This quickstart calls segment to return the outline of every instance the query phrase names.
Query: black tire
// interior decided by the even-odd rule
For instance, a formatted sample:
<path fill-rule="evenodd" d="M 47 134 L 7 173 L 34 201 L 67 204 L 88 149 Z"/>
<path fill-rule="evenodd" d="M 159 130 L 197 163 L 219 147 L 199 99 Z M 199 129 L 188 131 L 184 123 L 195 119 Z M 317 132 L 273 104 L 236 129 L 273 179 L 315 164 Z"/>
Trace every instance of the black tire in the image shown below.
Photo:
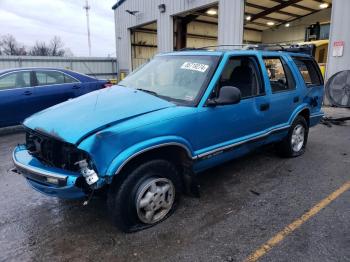
<path fill-rule="evenodd" d="M 129 233 L 141 230 L 155 225 L 169 217 L 174 211 L 179 198 L 181 183 L 178 173 L 173 164 L 165 160 L 151 160 L 151 161 L 144 163 L 124 174 L 126 178 L 121 182 L 112 184 L 109 191 L 107 201 L 110 214 L 113 222 L 121 231 Z M 163 179 L 171 181 L 174 187 L 174 194 L 175 196 L 170 211 L 161 219 L 153 223 L 145 223 L 140 220 L 137 210 L 136 204 L 138 195 L 140 195 L 140 187 L 152 179 Z"/>
<path fill-rule="evenodd" d="M 309 129 L 308 125 L 304 117 L 299 115 L 296 118 L 292 124 L 289 129 L 288 134 L 281 142 L 277 144 L 277 149 L 280 155 L 284 157 L 296 157 L 301 155 L 304 154 L 307 142 Z M 304 133 L 303 137 L 304 137 L 301 148 L 297 151 L 294 146 L 293 148 L 292 140 L 293 132 L 296 128 L 300 126 L 301 125 L 304 129 Z"/>

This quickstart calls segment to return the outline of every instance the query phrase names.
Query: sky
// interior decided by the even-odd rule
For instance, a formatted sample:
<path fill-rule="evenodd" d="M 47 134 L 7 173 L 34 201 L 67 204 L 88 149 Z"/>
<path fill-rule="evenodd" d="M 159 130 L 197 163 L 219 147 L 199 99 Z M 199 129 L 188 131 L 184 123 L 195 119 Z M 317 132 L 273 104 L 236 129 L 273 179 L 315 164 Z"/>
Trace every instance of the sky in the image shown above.
<path fill-rule="evenodd" d="M 18 42 L 26 46 L 30 46 L 34 45 L 36 41 L 43 41 L 48 42 L 55 36 L 59 36 L 65 44 L 65 48 L 69 48 L 72 52 L 74 56 L 89 56 L 87 35 L 86 14 L 83 8 L 85 4 L 85 0 L 0 0 L 0 35 L 12 34 Z M 99 56 L 104 57 L 109 56 L 115 56 L 115 38 L 113 10 L 111 8 L 118 0 L 89 0 L 90 10 L 90 26 L 91 34 L 92 56 Z"/>

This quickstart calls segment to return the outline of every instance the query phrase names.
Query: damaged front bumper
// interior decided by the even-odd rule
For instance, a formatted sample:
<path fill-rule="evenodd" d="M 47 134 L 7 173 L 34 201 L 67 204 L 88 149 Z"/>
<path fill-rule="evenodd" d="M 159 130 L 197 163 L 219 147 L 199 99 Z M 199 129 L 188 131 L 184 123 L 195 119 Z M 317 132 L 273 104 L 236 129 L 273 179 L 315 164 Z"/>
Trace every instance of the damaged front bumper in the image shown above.
<path fill-rule="evenodd" d="M 47 195 L 67 199 L 79 199 L 84 197 L 88 194 L 89 187 L 86 186 L 83 176 L 79 173 L 71 172 L 63 169 L 47 166 L 43 164 L 37 159 L 28 153 L 25 145 L 18 145 L 13 152 L 13 161 L 17 172 L 23 175 L 31 186 L 36 190 Z M 94 185 L 94 187 L 101 187 L 103 183 L 103 179 L 99 179 L 98 184 Z"/>

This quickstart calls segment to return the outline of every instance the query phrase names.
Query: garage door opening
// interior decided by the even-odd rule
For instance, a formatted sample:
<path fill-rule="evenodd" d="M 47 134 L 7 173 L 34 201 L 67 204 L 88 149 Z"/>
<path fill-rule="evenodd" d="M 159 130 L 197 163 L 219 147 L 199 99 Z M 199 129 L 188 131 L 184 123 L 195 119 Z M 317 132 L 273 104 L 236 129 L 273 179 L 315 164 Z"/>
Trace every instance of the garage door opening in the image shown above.
<path fill-rule="evenodd" d="M 207 46 L 217 45 L 218 33 L 218 6 L 214 5 L 200 9 L 194 10 L 174 16 L 174 50 L 180 50 L 186 48 L 198 48 L 202 47 Z"/>
<path fill-rule="evenodd" d="M 244 43 L 251 44 L 310 44 L 312 47 L 312 53 L 324 74 L 328 53 L 329 34 L 330 28 L 332 0 L 296 0 L 292 1 L 272 0 L 247 0 L 245 4 L 244 41 Z"/>
<path fill-rule="evenodd" d="M 131 43 L 131 52 L 132 70 L 134 70 L 145 63 L 149 61 L 157 52 L 157 22 L 153 22 L 148 24 L 130 29 Z"/>

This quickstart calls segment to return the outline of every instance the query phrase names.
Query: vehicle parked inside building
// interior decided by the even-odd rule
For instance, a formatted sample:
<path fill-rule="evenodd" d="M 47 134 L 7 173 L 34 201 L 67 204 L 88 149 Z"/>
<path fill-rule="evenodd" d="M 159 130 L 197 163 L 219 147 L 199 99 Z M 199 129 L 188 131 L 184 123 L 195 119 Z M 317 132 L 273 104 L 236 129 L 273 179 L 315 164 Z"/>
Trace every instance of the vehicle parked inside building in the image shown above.
<path fill-rule="evenodd" d="M 82 74 L 68 70 L 51 68 L 19 68 L 0 71 L 0 127 L 12 126 L 20 124 L 24 119 L 33 114 L 51 106 L 82 95 L 105 87 L 109 83 L 105 80 L 101 80 Z"/>
<path fill-rule="evenodd" d="M 114 222 L 121 230 L 128 232 L 144 229 L 164 220 L 173 212 L 181 193 L 196 193 L 195 177 L 199 172 L 250 152 L 259 146 L 275 143 L 279 152 L 285 157 L 295 157 L 304 154 L 310 127 L 318 123 L 322 117 L 321 105 L 323 100 L 323 79 L 317 64 L 311 56 L 299 53 L 257 50 L 194 50 L 161 54 L 127 77 L 116 86 L 73 99 L 36 114 L 25 120 L 26 144 L 17 146 L 13 154 L 13 160 L 17 169 L 35 189 L 45 194 L 65 198 L 79 198 L 92 195 L 95 190 L 108 188 L 108 205 Z"/>

